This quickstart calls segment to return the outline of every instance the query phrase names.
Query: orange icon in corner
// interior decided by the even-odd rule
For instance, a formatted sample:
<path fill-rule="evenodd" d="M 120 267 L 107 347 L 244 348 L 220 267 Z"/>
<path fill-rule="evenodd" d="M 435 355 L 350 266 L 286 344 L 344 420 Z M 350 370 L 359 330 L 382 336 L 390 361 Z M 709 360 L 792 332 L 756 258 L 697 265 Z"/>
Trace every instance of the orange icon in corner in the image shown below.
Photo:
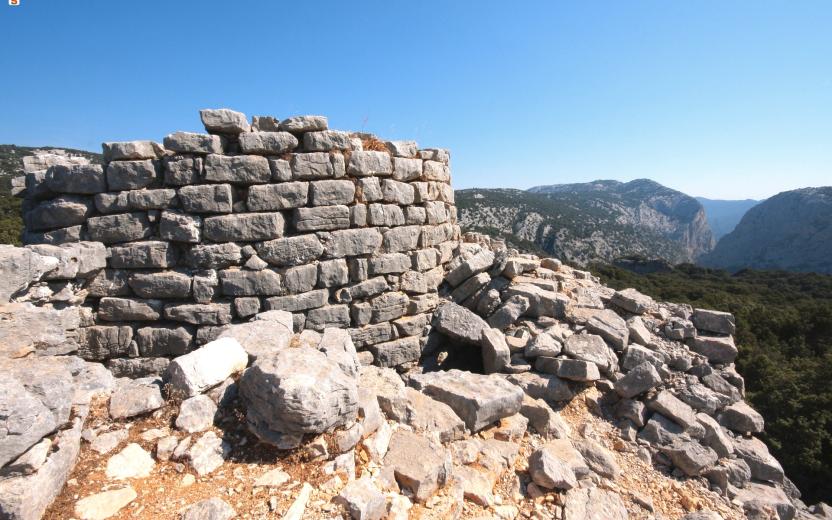
<path fill-rule="evenodd" d="M 9 5 L 12 6 L 16 6 L 20 5 L 20 0 L 9 0 Z"/>

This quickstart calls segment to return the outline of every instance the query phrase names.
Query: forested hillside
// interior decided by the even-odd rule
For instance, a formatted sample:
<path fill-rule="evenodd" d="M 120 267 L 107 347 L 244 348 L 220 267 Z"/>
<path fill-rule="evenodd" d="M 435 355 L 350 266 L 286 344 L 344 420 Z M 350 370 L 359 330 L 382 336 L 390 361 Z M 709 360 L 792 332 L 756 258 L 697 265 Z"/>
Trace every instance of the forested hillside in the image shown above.
<path fill-rule="evenodd" d="M 688 303 L 692 305 L 730 311 L 736 316 L 739 349 L 738 369 L 745 378 L 749 400 L 766 419 L 766 440 L 788 474 L 804 493 L 807 502 L 832 499 L 832 276 L 827 275 L 745 270 L 736 274 L 684 265 L 665 272 L 640 275 L 614 267 L 595 264 L 592 270 L 611 286 L 617 288 L 634 287 L 660 300 Z"/>

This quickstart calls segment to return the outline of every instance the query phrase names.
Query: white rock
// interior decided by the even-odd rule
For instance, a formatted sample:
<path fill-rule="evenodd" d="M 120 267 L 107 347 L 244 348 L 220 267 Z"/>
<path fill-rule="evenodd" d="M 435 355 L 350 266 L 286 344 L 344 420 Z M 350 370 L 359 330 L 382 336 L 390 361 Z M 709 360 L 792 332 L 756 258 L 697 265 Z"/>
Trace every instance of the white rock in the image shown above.
<path fill-rule="evenodd" d="M 232 338 L 222 338 L 211 342 L 192 352 L 176 358 L 169 364 L 168 371 L 171 385 L 174 391 L 180 392 L 187 398 L 203 392 L 221 383 L 231 375 L 244 369 L 248 363 L 248 355 L 236 339 Z"/>
<path fill-rule="evenodd" d="M 120 510 L 131 502 L 137 497 L 137 492 L 130 486 L 121 489 L 106 491 L 86 497 L 78 501 L 75 506 L 75 515 L 82 520 L 102 520 L 116 515 Z"/>
<path fill-rule="evenodd" d="M 152 456 L 139 445 L 135 443 L 130 443 L 121 451 L 109 459 L 106 468 L 106 474 L 108 478 L 119 480 L 140 477 L 145 477 L 149 476 L 155 465 Z"/>

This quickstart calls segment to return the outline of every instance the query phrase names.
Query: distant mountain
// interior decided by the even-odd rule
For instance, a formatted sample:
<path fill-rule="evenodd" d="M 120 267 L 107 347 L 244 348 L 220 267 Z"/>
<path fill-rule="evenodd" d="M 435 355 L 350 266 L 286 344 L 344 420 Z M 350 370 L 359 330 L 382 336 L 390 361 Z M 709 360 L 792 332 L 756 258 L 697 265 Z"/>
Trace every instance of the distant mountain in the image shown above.
<path fill-rule="evenodd" d="M 751 208 L 758 204 L 760 201 L 751 199 L 739 200 L 724 200 L 710 199 L 702 197 L 696 197 L 696 200 L 700 202 L 705 209 L 707 219 L 715 239 L 718 241 L 721 237 L 731 232 L 740 221 L 744 214 Z"/>
<path fill-rule="evenodd" d="M 732 232 L 723 237 L 711 253 L 701 258 L 702 265 L 736 271 L 744 268 L 775 269 L 804 272 L 832 273 L 832 187 L 798 189 L 778 194 L 751 208 Z"/>
<path fill-rule="evenodd" d="M 469 189 L 456 192 L 460 223 L 464 229 L 483 232 L 504 237 L 508 242 L 527 250 L 547 252 L 579 265 L 598 260 L 609 262 L 621 257 L 636 256 L 652 259 L 662 259 L 672 263 L 691 262 L 713 248 L 714 240 L 707 223 L 702 205 L 693 198 L 649 180 L 641 179 L 625 183 L 605 179 L 589 183 L 541 186 L 526 191 L 506 189 Z"/>

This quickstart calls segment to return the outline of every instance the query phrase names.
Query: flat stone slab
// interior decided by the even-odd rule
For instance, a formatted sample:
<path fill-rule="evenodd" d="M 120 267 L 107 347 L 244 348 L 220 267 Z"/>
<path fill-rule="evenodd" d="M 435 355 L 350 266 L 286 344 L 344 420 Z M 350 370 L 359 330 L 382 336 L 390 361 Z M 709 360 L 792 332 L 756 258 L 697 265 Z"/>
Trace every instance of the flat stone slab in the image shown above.
<path fill-rule="evenodd" d="M 433 372 L 416 375 L 410 379 L 410 384 L 435 399 L 448 405 L 465 423 L 472 432 L 479 431 L 497 420 L 519 413 L 522 403 L 524 392 L 517 386 L 496 375 L 484 375 L 455 370 L 441 372 Z"/>

